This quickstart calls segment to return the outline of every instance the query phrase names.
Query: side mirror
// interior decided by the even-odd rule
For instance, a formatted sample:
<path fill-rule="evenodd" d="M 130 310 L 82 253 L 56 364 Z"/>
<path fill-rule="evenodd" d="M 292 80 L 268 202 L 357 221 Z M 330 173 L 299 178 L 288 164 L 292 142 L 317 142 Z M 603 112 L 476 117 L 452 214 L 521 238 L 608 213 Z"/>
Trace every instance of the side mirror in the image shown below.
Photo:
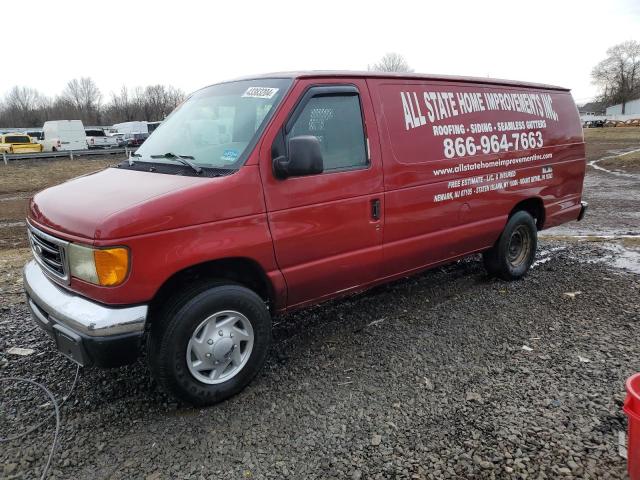
<path fill-rule="evenodd" d="M 292 176 L 301 176 L 323 173 L 323 159 L 319 140 L 314 136 L 308 135 L 294 137 L 288 140 L 288 157 L 284 156 L 279 156 L 273 160 L 273 168 L 275 176 L 282 179 Z"/>

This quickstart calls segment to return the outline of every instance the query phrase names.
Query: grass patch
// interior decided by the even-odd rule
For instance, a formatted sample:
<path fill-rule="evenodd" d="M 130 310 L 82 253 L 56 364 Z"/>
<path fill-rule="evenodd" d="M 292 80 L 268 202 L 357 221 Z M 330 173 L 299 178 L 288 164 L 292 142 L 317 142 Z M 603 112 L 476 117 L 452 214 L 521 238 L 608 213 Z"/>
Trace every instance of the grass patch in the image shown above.
<path fill-rule="evenodd" d="M 610 140 L 612 141 L 621 140 L 640 141 L 640 127 L 610 127 L 606 128 L 591 128 L 583 129 L 585 142 L 594 141 Z"/>
<path fill-rule="evenodd" d="M 67 158 L 51 160 L 32 160 L 14 161 L 6 165 L 0 162 L 0 256 L 10 255 L 6 252 L 27 245 L 26 229 L 24 225 L 24 220 L 26 216 L 29 197 L 41 190 L 79 176 L 99 171 L 124 159 L 124 155 L 77 158 L 73 160 Z"/>
<path fill-rule="evenodd" d="M 605 159 L 597 164 L 604 167 L 614 168 L 631 169 L 635 170 L 640 169 L 640 151 L 636 151 L 627 153 L 611 158 Z"/>
<path fill-rule="evenodd" d="M 598 128 L 584 129 L 584 136 L 586 144 L 586 153 L 587 161 L 596 160 L 611 155 L 616 151 L 625 150 L 631 150 L 640 148 L 640 128 L 636 127 L 612 127 L 610 128 Z"/>
<path fill-rule="evenodd" d="M 101 170 L 122 160 L 117 156 L 106 159 L 102 158 L 96 159 L 67 159 L 26 161 L 14 161 L 6 165 L 0 163 L 0 194 L 6 194 L 22 192 L 35 192 L 63 182 L 75 177 Z"/>
<path fill-rule="evenodd" d="M 0 277 L 0 294 L 6 306 L 24 302 L 24 293 L 22 275 L 22 267 L 32 256 L 30 248 L 18 248 L 16 249 L 0 250 L 0 268 L 3 273 Z"/>

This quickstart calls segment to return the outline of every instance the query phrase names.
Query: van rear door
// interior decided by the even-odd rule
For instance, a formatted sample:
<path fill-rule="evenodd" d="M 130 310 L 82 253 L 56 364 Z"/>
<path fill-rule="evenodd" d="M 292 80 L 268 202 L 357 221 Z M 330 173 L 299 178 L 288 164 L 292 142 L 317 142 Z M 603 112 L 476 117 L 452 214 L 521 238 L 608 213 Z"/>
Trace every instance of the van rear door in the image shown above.
<path fill-rule="evenodd" d="M 365 81 L 357 79 L 299 79 L 264 138 L 259 159 L 269 222 L 277 261 L 286 281 L 288 290 L 288 306 L 297 306 L 362 286 L 379 278 L 382 253 L 382 233 L 384 217 L 382 168 L 373 110 Z M 273 173 L 272 158 L 286 153 L 287 142 L 291 137 L 314 135 L 320 140 L 325 172 L 319 174 L 278 179 Z"/>

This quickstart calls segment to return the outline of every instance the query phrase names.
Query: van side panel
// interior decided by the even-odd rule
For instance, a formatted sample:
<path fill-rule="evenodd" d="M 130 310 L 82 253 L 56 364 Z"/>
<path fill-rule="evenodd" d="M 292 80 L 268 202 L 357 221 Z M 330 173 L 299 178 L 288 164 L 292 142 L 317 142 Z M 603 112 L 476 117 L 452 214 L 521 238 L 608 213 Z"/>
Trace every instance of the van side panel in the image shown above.
<path fill-rule="evenodd" d="M 380 130 L 385 180 L 384 272 L 389 275 L 403 271 L 410 271 L 451 258 L 489 248 L 499 236 L 512 209 L 521 201 L 533 198 L 542 200 L 545 210 L 545 228 L 578 218 L 585 167 L 585 157 L 582 130 L 575 105 L 568 91 L 457 82 L 390 79 L 367 79 Z"/>

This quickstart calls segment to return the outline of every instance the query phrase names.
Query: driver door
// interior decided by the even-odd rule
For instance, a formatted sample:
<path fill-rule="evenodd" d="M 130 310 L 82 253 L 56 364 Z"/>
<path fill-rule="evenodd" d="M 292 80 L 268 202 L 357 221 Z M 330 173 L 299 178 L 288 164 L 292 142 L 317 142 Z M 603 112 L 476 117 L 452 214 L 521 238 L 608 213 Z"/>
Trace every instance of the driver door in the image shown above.
<path fill-rule="evenodd" d="M 276 259 L 287 283 L 288 307 L 299 306 L 360 288 L 380 278 L 384 217 L 382 168 L 377 131 L 372 107 L 365 80 L 351 79 L 338 82 L 327 79 L 305 79 L 297 82 L 277 118 L 265 136 L 260 155 L 260 165 L 269 224 L 273 240 Z M 319 140 L 323 157 L 324 171 L 318 174 L 278 179 L 272 170 L 273 158 L 286 152 L 289 138 L 313 134 Z"/>

